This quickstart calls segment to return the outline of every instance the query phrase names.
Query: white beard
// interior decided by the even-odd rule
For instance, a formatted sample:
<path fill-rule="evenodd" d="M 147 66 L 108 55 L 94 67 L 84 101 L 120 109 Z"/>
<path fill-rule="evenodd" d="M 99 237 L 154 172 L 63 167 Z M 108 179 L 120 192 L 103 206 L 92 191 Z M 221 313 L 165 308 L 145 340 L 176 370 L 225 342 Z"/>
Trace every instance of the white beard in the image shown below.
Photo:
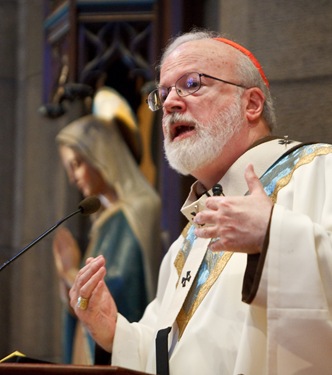
<path fill-rule="evenodd" d="M 196 170 L 200 169 L 210 163 L 220 155 L 224 147 L 234 134 L 239 131 L 243 122 L 243 117 L 241 111 L 240 95 L 236 95 L 235 99 L 231 106 L 227 108 L 221 113 L 205 124 L 198 122 L 190 116 L 177 113 L 171 114 L 163 119 L 163 125 L 166 130 L 164 142 L 164 148 L 167 160 L 172 168 L 184 175 L 192 174 Z M 177 142 L 172 142 L 169 133 L 170 124 L 181 121 L 194 125 L 196 134 Z"/>

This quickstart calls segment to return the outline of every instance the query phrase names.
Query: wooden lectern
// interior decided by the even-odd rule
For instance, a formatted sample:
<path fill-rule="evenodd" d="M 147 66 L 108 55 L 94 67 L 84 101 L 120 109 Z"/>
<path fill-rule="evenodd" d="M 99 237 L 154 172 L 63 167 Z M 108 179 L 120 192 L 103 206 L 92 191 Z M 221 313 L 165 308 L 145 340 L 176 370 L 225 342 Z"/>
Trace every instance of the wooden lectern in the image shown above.
<path fill-rule="evenodd" d="M 0 363 L 0 374 L 13 375 L 20 375 L 24 374 L 28 375 L 70 375 L 97 375 L 101 374 L 118 375 L 148 375 L 141 372 L 113 366 L 105 365 L 102 366 L 98 365 L 91 366 L 85 365 L 60 365 L 56 364 L 24 363 Z"/>

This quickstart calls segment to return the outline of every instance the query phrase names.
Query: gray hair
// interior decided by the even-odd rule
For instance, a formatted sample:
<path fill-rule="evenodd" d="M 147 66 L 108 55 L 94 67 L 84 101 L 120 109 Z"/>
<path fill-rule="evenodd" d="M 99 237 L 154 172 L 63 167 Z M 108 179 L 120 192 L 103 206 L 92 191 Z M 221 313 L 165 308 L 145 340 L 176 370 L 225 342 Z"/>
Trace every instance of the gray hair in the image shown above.
<path fill-rule="evenodd" d="M 265 101 L 262 116 L 265 120 L 271 131 L 276 127 L 276 119 L 273 101 L 269 88 L 263 80 L 258 70 L 249 57 L 242 53 L 238 53 L 238 60 L 235 68 L 238 75 L 240 77 L 241 83 L 247 87 L 258 87 L 265 94 Z M 196 30 L 196 29 L 176 37 L 170 41 L 164 50 L 158 67 L 158 73 L 166 58 L 173 52 L 173 51 L 181 45 L 188 42 L 197 40 L 217 38 L 223 37 L 223 36 L 213 31 L 205 30 Z"/>

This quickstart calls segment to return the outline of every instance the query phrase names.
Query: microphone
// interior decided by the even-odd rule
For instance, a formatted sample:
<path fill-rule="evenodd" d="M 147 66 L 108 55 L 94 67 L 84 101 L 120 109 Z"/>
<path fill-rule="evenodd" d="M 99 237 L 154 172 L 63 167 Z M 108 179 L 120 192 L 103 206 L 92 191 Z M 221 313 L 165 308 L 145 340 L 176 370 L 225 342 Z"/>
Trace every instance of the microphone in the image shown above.
<path fill-rule="evenodd" d="M 89 215 L 94 213 L 99 210 L 99 209 L 101 205 L 99 198 L 95 196 L 90 196 L 81 201 L 78 207 L 78 210 L 63 219 L 62 218 L 62 222 L 71 216 L 79 212 L 84 215 Z"/>
<path fill-rule="evenodd" d="M 213 195 L 213 196 L 217 196 L 224 195 L 223 193 L 223 189 L 221 185 L 219 184 L 215 184 L 217 185 L 214 185 L 212 189 Z"/>
<path fill-rule="evenodd" d="M 13 257 L 1 265 L 0 270 L 1 271 L 12 262 L 33 246 L 55 229 L 65 221 L 71 217 L 79 213 L 85 215 L 89 215 L 96 212 L 101 206 L 99 198 L 92 196 L 84 199 L 80 202 L 77 210 L 64 217 L 34 240 L 20 251 Z"/>

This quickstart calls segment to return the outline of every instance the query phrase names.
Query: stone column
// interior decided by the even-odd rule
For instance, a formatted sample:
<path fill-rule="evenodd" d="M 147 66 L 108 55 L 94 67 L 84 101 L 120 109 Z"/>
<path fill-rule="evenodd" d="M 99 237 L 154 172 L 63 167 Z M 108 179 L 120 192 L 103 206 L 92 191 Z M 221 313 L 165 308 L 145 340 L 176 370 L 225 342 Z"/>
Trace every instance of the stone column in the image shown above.
<path fill-rule="evenodd" d="M 4 261 L 13 256 L 69 212 L 76 210 L 79 199 L 76 189 L 69 187 L 55 144 L 55 137 L 58 132 L 70 119 L 71 113 L 57 121 L 44 118 L 37 112 L 42 103 L 43 67 L 43 0 L 16 1 L 9 0 L 0 2 L 1 25 L 0 42 L 0 111 L 2 119 L 1 142 L 1 181 L 0 188 L 2 198 L 0 223 L 1 227 L 1 260 Z M 61 361 L 61 305 L 52 251 L 52 233 L 3 270 L 1 274 L 0 290 L 1 302 L 0 316 L 1 320 L 0 358 L 13 351 L 18 350 L 33 358 L 56 362 Z M 80 220 L 76 217 L 71 220 L 72 227 Z"/>
<path fill-rule="evenodd" d="M 11 256 L 13 251 L 11 241 L 14 229 L 13 216 L 13 207 L 14 203 L 12 195 L 14 188 L 14 172 L 13 165 L 15 158 L 15 121 L 16 69 L 16 49 L 12 47 L 17 44 L 17 38 L 16 31 L 14 27 L 16 19 L 17 9 L 17 1 L 3 1 L 0 5 L 0 83 L 0 112 L 1 116 L 0 147 L 0 195 L 1 199 L 0 210 L 0 264 L 2 264 Z M 0 357 L 6 353 L 8 340 L 10 329 L 10 280 L 13 269 L 9 268 L 1 271 L 0 276 L 0 299 L 1 303 L 0 314 Z"/>

